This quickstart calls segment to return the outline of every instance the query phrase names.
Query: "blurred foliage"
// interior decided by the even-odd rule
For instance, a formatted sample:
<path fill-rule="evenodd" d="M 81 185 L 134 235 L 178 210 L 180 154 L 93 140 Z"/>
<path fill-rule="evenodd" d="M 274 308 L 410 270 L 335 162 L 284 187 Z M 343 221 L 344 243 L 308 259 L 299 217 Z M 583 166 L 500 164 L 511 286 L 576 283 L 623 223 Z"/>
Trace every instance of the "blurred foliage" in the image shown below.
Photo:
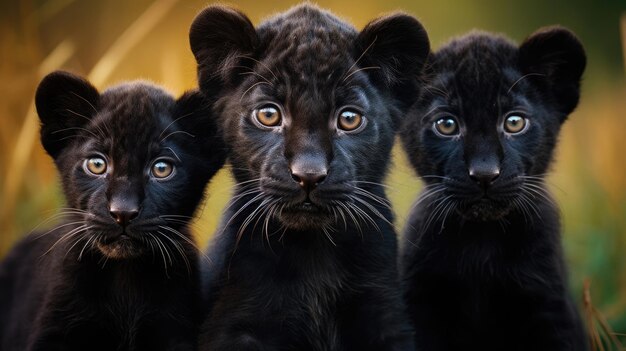
<path fill-rule="evenodd" d="M 623 0 L 588 1 L 584 0 L 554 1 L 442 0 L 437 2 L 421 0 L 366 0 L 358 2 L 325 0 L 318 3 L 361 28 L 372 18 L 386 12 L 403 10 L 418 16 L 427 29 L 435 49 L 452 37 L 476 28 L 501 33 L 519 41 L 541 26 L 559 24 L 569 27 L 579 35 L 588 52 L 588 68 L 585 74 L 581 104 L 565 125 L 549 183 L 562 209 L 565 251 L 570 272 L 572 289 L 582 308 L 583 281 L 589 277 L 594 300 L 585 302 L 605 317 L 616 331 L 626 332 L 626 144 L 626 90 L 623 53 L 626 31 L 625 24 L 620 37 L 620 17 L 626 23 L 626 4 Z M 64 68 L 89 77 L 100 90 L 124 80 L 147 79 L 164 85 L 176 95 L 195 86 L 195 63 L 188 46 L 188 28 L 195 14 L 207 4 L 203 1 L 152 0 L 51 0 L 5 1 L 0 2 L 0 217 L 0 257 L 20 238 L 62 206 L 63 200 L 54 166 L 38 142 L 38 124 L 32 103 L 35 89 L 40 79 L 51 70 Z M 389 194 L 396 209 L 398 229 L 402 227 L 407 213 L 421 186 L 400 149 L 394 150 L 394 166 L 387 181 L 390 187 Z M 194 227 L 199 242 L 205 246 L 218 222 L 233 185 L 227 170 L 222 170 L 212 181 L 205 204 Z M 297 3 L 285 0 L 266 2 L 248 0 L 233 3 L 248 14 L 255 23 Z"/>

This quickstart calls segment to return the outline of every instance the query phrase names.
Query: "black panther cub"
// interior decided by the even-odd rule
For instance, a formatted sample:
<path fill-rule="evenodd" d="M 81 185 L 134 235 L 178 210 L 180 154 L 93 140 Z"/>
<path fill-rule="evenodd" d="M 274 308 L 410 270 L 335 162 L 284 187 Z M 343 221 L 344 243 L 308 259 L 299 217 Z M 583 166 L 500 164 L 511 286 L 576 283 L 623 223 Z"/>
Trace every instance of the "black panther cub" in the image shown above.
<path fill-rule="evenodd" d="M 372 21 L 359 33 L 353 27 L 327 12 L 306 4 L 271 18 L 255 29 L 245 15 L 231 8 L 212 6 L 200 13 L 191 27 L 190 43 L 198 64 L 200 88 L 211 97 L 220 89 L 215 108 L 229 148 L 234 177 L 238 183 L 210 256 L 216 264 L 209 267 L 212 273 L 206 276 L 211 305 L 200 339 L 201 350 L 413 350 L 412 332 L 402 302 L 396 259 L 397 246 L 390 208 L 381 184 L 389 161 L 395 128 L 415 91 L 416 78 L 429 50 L 428 38 L 421 24 L 409 15 L 395 14 Z"/>
<path fill-rule="evenodd" d="M 187 224 L 200 200 L 206 183 L 224 162 L 225 152 L 208 113 L 208 104 L 199 92 L 189 92 L 177 100 L 156 86 L 140 82 L 122 84 L 100 93 L 86 80 L 60 70 L 45 77 L 38 87 L 35 101 L 41 124 L 41 142 L 58 167 L 68 205 L 62 212 L 63 224 L 46 233 L 33 233 L 18 244 L 0 266 L 0 350 L 195 350 L 200 295 L 197 255 Z"/>
<path fill-rule="evenodd" d="M 558 209 L 545 187 L 544 178 L 550 163 L 561 125 L 578 104 L 580 80 L 586 63 L 583 47 L 574 34 L 564 28 L 552 27 L 537 31 L 518 46 L 501 37 L 482 33 L 473 33 L 453 41 L 430 56 L 424 87 L 401 135 L 412 164 L 426 184 L 408 223 L 402 259 L 403 280 L 406 284 L 406 300 L 416 328 L 416 342 L 425 350 L 585 350 L 587 342 L 575 306 L 568 296 L 561 246 Z"/>

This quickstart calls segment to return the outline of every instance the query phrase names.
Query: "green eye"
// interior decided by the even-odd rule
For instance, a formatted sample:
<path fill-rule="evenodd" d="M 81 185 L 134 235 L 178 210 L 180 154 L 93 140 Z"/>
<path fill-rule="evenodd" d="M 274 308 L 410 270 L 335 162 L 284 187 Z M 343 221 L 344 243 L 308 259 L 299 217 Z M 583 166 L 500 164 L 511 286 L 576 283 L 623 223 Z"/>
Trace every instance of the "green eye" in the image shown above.
<path fill-rule="evenodd" d="M 338 128 L 339 128 L 345 131 L 353 131 L 357 129 L 362 125 L 363 121 L 363 117 L 360 113 L 350 110 L 344 110 L 339 116 L 337 124 Z"/>
<path fill-rule="evenodd" d="M 84 168 L 90 173 L 94 175 L 100 175 L 104 174 L 107 170 L 107 164 L 105 160 L 103 158 L 99 157 L 94 157 L 87 159 L 85 162 L 85 166 Z"/>
<path fill-rule="evenodd" d="M 158 160 L 160 161 L 155 162 L 152 168 L 152 173 L 155 178 L 163 179 L 166 178 L 171 175 L 174 169 L 174 167 L 170 162 L 162 160 Z"/>
<path fill-rule="evenodd" d="M 266 106 L 261 108 L 262 109 L 255 110 L 255 116 L 258 121 L 263 125 L 268 127 L 272 127 L 277 126 L 281 123 L 282 117 L 280 111 L 275 107 L 271 105 Z"/>
<path fill-rule="evenodd" d="M 516 115 L 510 115 L 505 119 L 504 126 L 504 130 L 509 133 L 514 134 L 516 134 L 522 132 L 525 128 L 527 124 L 527 123 L 526 119 L 520 116 Z"/>
<path fill-rule="evenodd" d="M 454 135 L 458 133 L 458 125 L 455 119 L 451 117 L 445 117 L 439 119 L 435 121 L 434 126 L 437 132 L 444 136 L 450 136 Z"/>

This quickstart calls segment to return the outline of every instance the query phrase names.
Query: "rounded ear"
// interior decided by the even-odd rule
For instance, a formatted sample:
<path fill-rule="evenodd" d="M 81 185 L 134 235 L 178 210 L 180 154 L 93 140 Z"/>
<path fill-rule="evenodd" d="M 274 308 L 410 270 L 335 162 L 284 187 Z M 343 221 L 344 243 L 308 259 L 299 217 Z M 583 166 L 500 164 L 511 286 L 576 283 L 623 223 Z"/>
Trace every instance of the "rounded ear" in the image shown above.
<path fill-rule="evenodd" d="M 211 176 L 221 168 L 225 161 L 226 155 L 226 150 L 223 142 L 222 134 L 218 126 L 216 116 L 212 113 L 211 104 L 200 91 L 196 90 L 185 92 L 175 103 L 172 119 L 181 127 L 179 128 L 195 136 L 193 142 L 196 143 L 196 147 L 197 157 L 203 160 L 203 164 L 210 172 L 209 176 Z"/>
<path fill-rule="evenodd" d="M 80 77 L 64 71 L 56 71 L 47 75 L 38 86 L 35 97 L 36 108 L 41 124 L 41 141 L 44 148 L 55 160 L 59 154 L 74 137 L 79 133 L 79 129 L 86 125 L 97 112 L 100 96 L 98 91 L 86 80 Z"/>
<path fill-rule="evenodd" d="M 586 65 L 586 57 L 584 49 L 581 43 L 574 33 L 563 27 L 554 26 L 540 29 L 527 38 L 519 47 L 519 53 L 520 65 L 524 74 L 537 74 L 533 80 L 546 87 L 551 91 L 558 109 L 563 115 L 562 121 L 571 113 L 578 104 L 580 92 L 580 81 Z"/>
<path fill-rule="evenodd" d="M 243 66 L 243 59 L 247 56 L 253 55 L 259 41 L 257 33 L 253 25 L 246 15 L 233 8 L 217 5 L 206 8 L 197 15 L 190 28 L 189 37 L 191 49 L 198 64 L 198 79 L 200 88 L 209 96 L 213 95 L 224 85 L 228 84 L 230 79 L 241 78 L 231 73 L 236 66 Z"/>
<path fill-rule="evenodd" d="M 381 17 L 368 23 L 359 35 L 356 55 L 366 62 L 368 67 L 377 67 L 369 72 L 371 77 L 385 88 L 391 89 L 394 96 L 408 107 L 416 97 L 416 84 L 430 50 L 429 38 L 426 31 L 419 21 L 412 16 L 402 13 L 397 13 Z M 360 67 L 366 67 L 363 63 Z"/>

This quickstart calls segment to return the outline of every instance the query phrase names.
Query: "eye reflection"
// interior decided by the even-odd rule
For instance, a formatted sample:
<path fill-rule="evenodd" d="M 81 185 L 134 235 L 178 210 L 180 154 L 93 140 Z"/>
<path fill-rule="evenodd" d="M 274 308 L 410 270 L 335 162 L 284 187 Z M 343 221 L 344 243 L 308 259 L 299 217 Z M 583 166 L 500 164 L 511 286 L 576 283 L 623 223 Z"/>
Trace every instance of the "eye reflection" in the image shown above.
<path fill-rule="evenodd" d="M 272 127 L 277 126 L 281 123 L 282 119 L 281 113 L 280 113 L 279 109 L 272 105 L 268 105 L 261 108 L 255 111 L 255 116 L 258 121 L 263 125 L 268 127 Z"/>
<path fill-rule="evenodd" d="M 437 120 L 434 124 L 435 129 L 442 135 L 447 136 L 454 135 L 458 133 L 458 124 L 454 118 L 450 117 L 445 117 Z"/>
<path fill-rule="evenodd" d="M 169 162 L 164 160 L 160 160 L 156 162 L 155 162 L 151 170 L 154 177 L 161 179 L 167 178 L 167 177 L 171 175 L 174 169 L 174 166 Z"/>
<path fill-rule="evenodd" d="M 91 157 L 85 161 L 85 167 L 88 172 L 95 175 L 101 175 L 105 173 L 107 169 L 107 164 L 105 160 L 101 157 Z"/>
<path fill-rule="evenodd" d="M 525 129 L 527 123 L 525 118 L 518 115 L 510 115 L 505 119 L 504 124 L 504 130 L 509 133 L 514 134 L 515 134 L 519 133 Z"/>
<path fill-rule="evenodd" d="M 337 125 L 338 128 L 345 131 L 352 131 L 357 129 L 361 126 L 363 122 L 363 118 L 361 114 L 357 112 L 350 110 L 345 110 L 341 112 L 338 118 Z"/>

